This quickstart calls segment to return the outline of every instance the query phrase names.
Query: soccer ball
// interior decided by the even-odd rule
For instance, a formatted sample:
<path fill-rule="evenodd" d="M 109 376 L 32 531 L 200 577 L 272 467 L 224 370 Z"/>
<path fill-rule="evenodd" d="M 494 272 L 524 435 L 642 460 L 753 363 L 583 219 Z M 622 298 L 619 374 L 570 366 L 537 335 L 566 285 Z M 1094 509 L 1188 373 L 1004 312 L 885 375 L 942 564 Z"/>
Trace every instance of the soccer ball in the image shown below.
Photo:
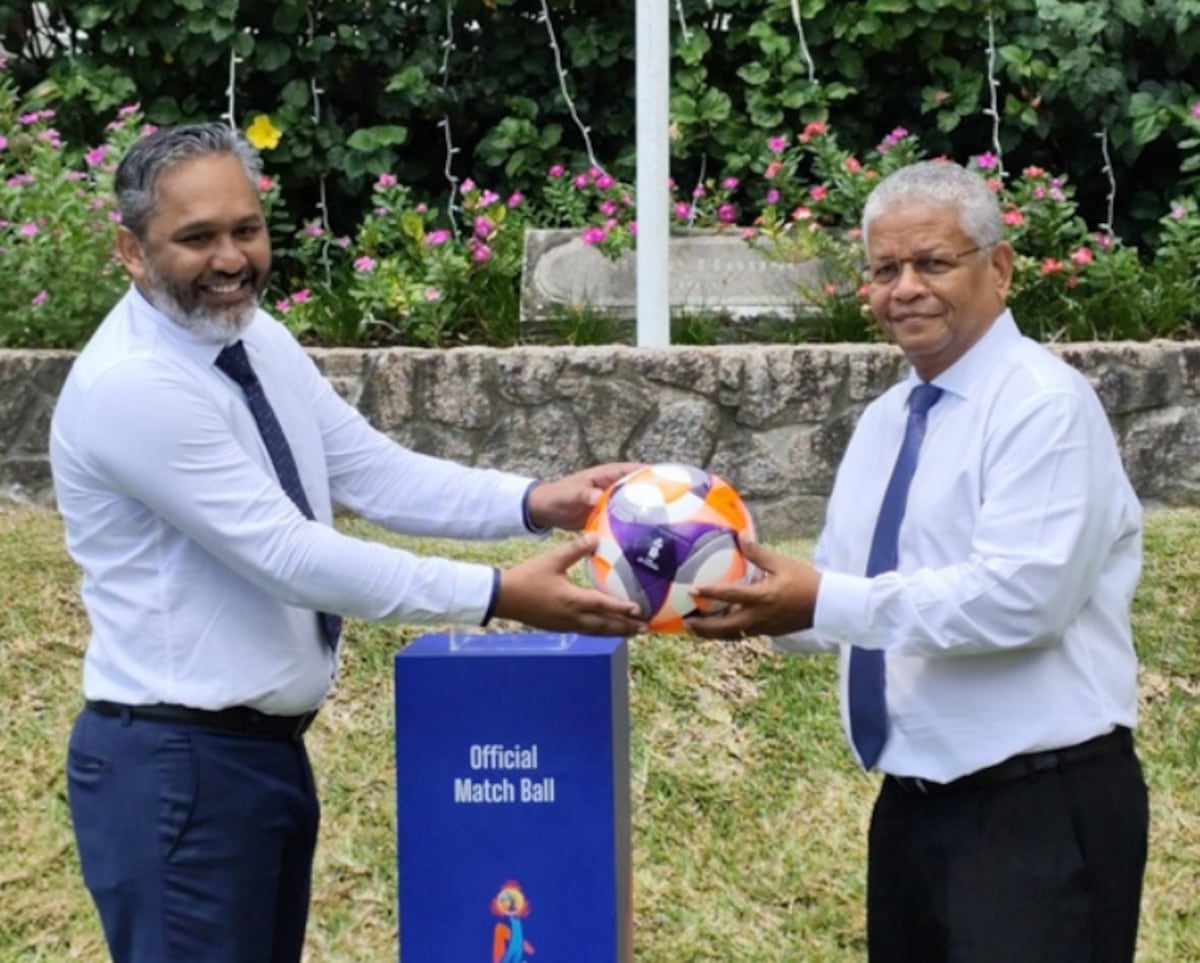
<path fill-rule="evenodd" d="M 724 602 L 694 598 L 687 589 L 697 583 L 748 582 L 755 571 L 738 548 L 738 537 L 754 537 L 753 520 L 739 495 L 724 479 L 698 468 L 681 464 L 657 464 L 635 470 L 607 488 L 585 524 L 585 531 L 598 535 L 599 544 L 586 563 L 591 585 L 613 597 L 636 601 L 651 630 L 664 633 L 683 633 L 685 617 L 724 609 Z"/>

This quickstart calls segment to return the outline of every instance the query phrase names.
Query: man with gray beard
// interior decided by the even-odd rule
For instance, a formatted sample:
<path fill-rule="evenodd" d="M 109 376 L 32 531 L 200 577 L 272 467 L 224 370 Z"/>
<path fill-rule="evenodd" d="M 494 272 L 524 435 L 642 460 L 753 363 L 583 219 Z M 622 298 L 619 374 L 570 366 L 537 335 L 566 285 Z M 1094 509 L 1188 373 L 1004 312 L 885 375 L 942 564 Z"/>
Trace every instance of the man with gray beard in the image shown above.
<path fill-rule="evenodd" d="M 343 535 L 332 524 L 336 505 L 404 534 L 476 539 L 579 529 L 604 488 L 634 466 L 603 465 L 548 482 L 454 464 L 405 449 L 377 431 L 339 397 L 289 332 L 257 306 L 270 269 L 271 246 L 257 191 L 259 158 L 237 133 L 219 124 L 162 129 L 133 144 L 117 169 L 118 253 L 133 283 L 74 363 L 55 410 L 50 443 L 55 490 L 70 552 L 82 571 L 82 595 L 92 628 L 82 668 L 85 706 L 76 720 L 67 754 L 68 795 L 84 879 L 97 905 L 112 957 L 120 963 L 298 963 L 302 952 L 320 807 L 302 737 L 336 676 L 343 614 L 371 620 L 485 623 L 495 615 L 549 630 L 624 636 L 643 629 L 635 607 L 574 584 L 566 572 L 593 547 L 586 536 L 507 569 L 426 557 Z"/>

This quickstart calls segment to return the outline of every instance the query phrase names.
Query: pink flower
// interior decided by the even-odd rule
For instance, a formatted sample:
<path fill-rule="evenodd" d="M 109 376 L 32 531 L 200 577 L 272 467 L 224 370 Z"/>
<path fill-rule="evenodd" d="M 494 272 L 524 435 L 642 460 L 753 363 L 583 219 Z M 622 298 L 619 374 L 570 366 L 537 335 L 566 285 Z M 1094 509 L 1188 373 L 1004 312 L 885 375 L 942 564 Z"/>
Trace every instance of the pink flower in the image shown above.
<path fill-rule="evenodd" d="M 807 207 L 802 205 L 796 208 L 792 213 L 793 220 L 801 221 L 811 218 L 812 214 L 811 210 Z"/>
<path fill-rule="evenodd" d="M 998 166 L 999 160 L 998 156 L 991 152 L 986 152 L 975 157 L 976 165 L 981 169 L 986 170 L 990 170 Z"/>
<path fill-rule="evenodd" d="M 803 143 L 807 143 L 815 136 L 824 135 L 828 130 L 827 125 L 821 121 L 814 121 L 806 125 L 798 139 Z"/>
<path fill-rule="evenodd" d="M 597 208 L 599 212 L 607 217 L 611 217 L 616 213 L 618 208 L 616 202 L 610 199 L 605 199 L 598 204 Z"/>
<path fill-rule="evenodd" d="M 113 223 L 120 224 L 122 221 L 122 216 L 120 212 L 115 210 L 109 212 L 107 216 L 109 221 Z"/>
<path fill-rule="evenodd" d="M 1105 250 L 1111 248 L 1113 241 L 1112 235 L 1102 231 L 1098 231 L 1094 233 L 1093 237 L 1098 247 Z"/>
<path fill-rule="evenodd" d="M 781 196 L 779 191 L 773 188 L 767 191 L 765 198 L 768 204 L 777 204 Z"/>
<path fill-rule="evenodd" d="M 1044 199 L 1047 193 L 1046 188 L 1040 186 L 1035 188 L 1033 192 L 1033 196 L 1037 199 Z"/>
<path fill-rule="evenodd" d="M 311 293 L 309 289 L 305 288 L 293 293 L 291 297 L 294 304 L 299 304 L 307 302 L 311 300 Z"/>
<path fill-rule="evenodd" d="M 466 178 L 461 184 L 461 190 L 465 193 L 469 193 L 475 190 L 476 185 L 472 178 Z"/>
<path fill-rule="evenodd" d="M 768 139 L 767 144 L 769 150 L 773 153 L 780 153 L 784 151 L 787 145 L 787 139 L 782 136 L 776 136 Z"/>
<path fill-rule="evenodd" d="M 1052 258 L 1047 258 L 1041 263 L 1040 272 L 1044 276 L 1048 276 L 1055 273 L 1058 273 L 1064 270 L 1065 266 L 1062 261 Z"/>
<path fill-rule="evenodd" d="M 441 245 L 447 242 L 450 237 L 450 232 L 446 229 L 439 229 L 427 233 L 426 240 L 427 245 L 432 247 Z"/>
<path fill-rule="evenodd" d="M 378 178 L 375 184 L 375 189 L 380 190 L 397 185 L 398 181 L 396 177 L 389 173 L 381 173 Z"/>
<path fill-rule="evenodd" d="M 856 157 L 850 156 L 844 162 L 845 168 L 851 173 L 858 173 L 862 168 L 861 162 Z"/>
<path fill-rule="evenodd" d="M 6 150 L 7 145 L 7 140 L 4 136 L 0 135 L 0 151 Z"/>
<path fill-rule="evenodd" d="M 764 173 L 765 178 L 769 180 L 774 179 L 783 167 L 782 162 L 776 161 L 772 161 L 768 165 Z"/>
<path fill-rule="evenodd" d="M 1191 116 L 1196 119 L 1200 119 L 1200 101 L 1198 101 L 1192 105 L 1191 112 Z"/>
<path fill-rule="evenodd" d="M 1026 222 L 1023 213 L 1019 210 L 1013 209 L 1006 211 L 1003 215 L 1003 222 L 1010 226 L 1018 226 Z"/>
<path fill-rule="evenodd" d="M 751 240 L 756 236 L 757 232 L 754 227 L 744 227 L 741 232 L 741 236 L 743 240 Z"/>
<path fill-rule="evenodd" d="M 831 295 L 836 295 L 839 289 L 837 285 L 833 283 L 826 283 L 824 286 L 824 290 L 826 294 Z"/>
<path fill-rule="evenodd" d="M 55 128 L 50 128 L 40 133 L 38 138 L 56 148 L 60 148 L 62 144 L 61 138 L 59 133 Z"/>
<path fill-rule="evenodd" d="M 638 232 L 638 225 L 636 220 L 631 220 L 628 225 L 628 230 L 631 236 L 637 236 Z"/>
<path fill-rule="evenodd" d="M 423 214 L 427 212 L 428 208 L 427 204 L 424 202 L 419 202 L 414 208 L 415 211 L 420 214 Z"/>
<path fill-rule="evenodd" d="M 735 205 L 726 203 L 719 206 L 717 213 L 717 218 L 720 223 L 727 224 L 731 224 L 735 222 L 737 218 L 737 211 Z"/>
<path fill-rule="evenodd" d="M 685 202 L 680 201 L 675 204 L 673 210 L 677 219 L 682 220 L 688 220 L 691 215 L 691 206 Z"/>
<path fill-rule="evenodd" d="M 471 252 L 472 260 L 478 263 L 485 263 L 491 259 L 492 255 L 492 250 L 486 243 L 476 242 L 471 248 Z"/>
<path fill-rule="evenodd" d="M 118 117 L 127 117 L 140 109 L 140 104 L 138 103 L 123 105 L 118 111 Z"/>
<path fill-rule="evenodd" d="M 1077 264 L 1084 267 L 1095 259 L 1093 253 L 1088 247 L 1080 247 L 1070 255 L 1070 259 Z"/>
<path fill-rule="evenodd" d="M 1031 179 L 1037 179 L 1045 176 L 1047 171 L 1037 166 L 1027 166 L 1022 172 L 1024 177 Z"/>
<path fill-rule="evenodd" d="M 261 192 L 266 192 L 272 189 L 274 185 L 272 178 L 266 175 L 260 175 L 258 182 L 258 190 Z"/>
<path fill-rule="evenodd" d="M 484 190 L 479 199 L 479 204 L 486 207 L 496 203 L 499 199 L 499 195 L 490 190 Z"/>
<path fill-rule="evenodd" d="M 369 256 L 363 255 L 353 262 L 354 269 L 362 273 L 370 273 L 374 271 L 377 265 L 376 261 Z"/>
<path fill-rule="evenodd" d="M 156 132 L 158 129 L 157 125 L 151 124 L 147 124 L 142 127 L 140 132 L 142 136 L 148 136 Z"/>
<path fill-rule="evenodd" d="M 565 168 L 560 164 L 555 164 L 550 167 L 547 173 L 549 177 L 557 179 L 563 177 L 565 173 Z"/>
<path fill-rule="evenodd" d="M 284 314 L 288 313 L 291 309 L 291 304 L 289 298 L 285 297 L 275 303 L 275 307 L 278 312 Z"/>
<path fill-rule="evenodd" d="M 986 181 L 987 187 L 994 193 L 1000 193 L 1003 189 L 1004 186 L 1002 181 L 995 178 L 991 178 Z"/>
<path fill-rule="evenodd" d="M 485 238 L 490 236 L 494 231 L 494 226 L 490 220 L 484 216 L 479 216 L 474 219 L 473 225 L 476 236 L 480 238 Z"/>
<path fill-rule="evenodd" d="M 437 287 L 430 285 L 425 288 L 423 294 L 425 300 L 431 302 L 436 301 L 441 299 L 441 292 Z"/>
<path fill-rule="evenodd" d="M 37 112 L 30 112 L 17 116 L 17 122 L 23 126 L 28 126 L 38 122 L 39 116 Z"/>
<path fill-rule="evenodd" d="M 39 233 L 39 228 L 34 222 L 27 222 L 18 229 L 20 234 L 27 237 L 33 237 Z"/>
<path fill-rule="evenodd" d="M 511 209 L 518 207 L 524 202 L 525 198 L 523 194 L 519 191 L 514 191 L 509 197 L 506 203 L 507 207 Z"/>
<path fill-rule="evenodd" d="M 32 299 L 30 303 L 34 306 L 40 306 L 48 299 L 48 293 L 45 289 L 41 289 Z"/>
<path fill-rule="evenodd" d="M 582 232 L 581 239 L 584 244 L 590 246 L 594 246 L 603 242 L 606 238 L 606 233 L 602 227 L 594 226 L 590 226 Z"/>
<path fill-rule="evenodd" d="M 723 189 L 730 190 L 736 189 L 740 183 L 739 179 L 735 177 L 728 177 L 723 180 L 721 185 Z"/>
<path fill-rule="evenodd" d="M 703 184 L 698 184 L 693 190 L 692 194 L 693 198 L 700 198 L 706 196 L 707 191 Z"/>
<path fill-rule="evenodd" d="M 608 189 L 614 186 L 616 182 L 614 178 L 609 173 L 601 172 L 595 178 L 595 184 L 597 188 L 604 190 Z"/>
<path fill-rule="evenodd" d="M 87 175 L 81 171 L 68 171 L 63 174 L 63 179 L 68 182 L 76 182 L 87 179 Z M 86 196 L 81 190 L 77 196 Z"/>
<path fill-rule="evenodd" d="M 339 248 L 346 249 L 351 246 L 351 238 L 348 236 L 341 236 L 334 242 Z"/>
<path fill-rule="evenodd" d="M 848 237 L 855 239 L 861 237 L 862 232 L 861 227 L 853 227 L 846 231 Z"/>
<path fill-rule="evenodd" d="M 1176 204 L 1171 211 L 1171 217 L 1175 219 L 1183 219 L 1186 215 L 1186 210 L 1184 206 L 1180 204 Z"/>
<path fill-rule="evenodd" d="M 590 183 L 590 179 L 586 173 L 583 173 L 576 176 L 573 180 L 573 186 L 577 189 L 581 190 L 587 188 Z"/>
<path fill-rule="evenodd" d="M 303 230 L 306 235 L 310 237 L 317 238 L 321 237 L 324 233 L 324 229 L 322 225 L 316 222 L 310 222 L 305 225 Z"/>
<path fill-rule="evenodd" d="M 816 185 L 811 189 L 810 194 L 814 201 L 820 201 L 826 198 L 828 192 L 826 187 L 823 185 Z"/>

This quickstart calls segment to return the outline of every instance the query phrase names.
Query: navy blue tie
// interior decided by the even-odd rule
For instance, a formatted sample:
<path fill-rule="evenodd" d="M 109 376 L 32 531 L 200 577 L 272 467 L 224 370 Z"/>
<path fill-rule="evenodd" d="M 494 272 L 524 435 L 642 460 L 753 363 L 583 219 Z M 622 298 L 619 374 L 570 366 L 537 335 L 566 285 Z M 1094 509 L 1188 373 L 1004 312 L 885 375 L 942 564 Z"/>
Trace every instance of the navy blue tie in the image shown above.
<path fill-rule="evenodd" d="M 294 457 L 281 426 L 251 365 L 243 342 L 239 340 L 221 350 L 215 362 L 216 366 L 241 387 L 282 487 L 300 511 L 309 519 L 314 519 L 314 514 L 303 488 Z M 341 630 L 341 616 L 332 613 L 318 612 L 318 617 L 326 641 L 330 647 L 336 649 Z"/>
<path fill-rule="evenodd" d="M 927 412 L 942 395 L 942 389 L 928 383 L 922 383 L 914 388 L 909 398 L 909 410 L 904 438 L 885 492 L 873 536 L 866 572 L 868 577 L 896 569 L 898 564 L 898 536 L 906 505 L 910 485 L 925 432 Z M 888 737 L 888 721 L 885 686 L 886 674 L 883 650 L 853 647 L 849 662 L 848 697 L 852 740 L 867 770 L 874 766 L 882 752 Z"/>

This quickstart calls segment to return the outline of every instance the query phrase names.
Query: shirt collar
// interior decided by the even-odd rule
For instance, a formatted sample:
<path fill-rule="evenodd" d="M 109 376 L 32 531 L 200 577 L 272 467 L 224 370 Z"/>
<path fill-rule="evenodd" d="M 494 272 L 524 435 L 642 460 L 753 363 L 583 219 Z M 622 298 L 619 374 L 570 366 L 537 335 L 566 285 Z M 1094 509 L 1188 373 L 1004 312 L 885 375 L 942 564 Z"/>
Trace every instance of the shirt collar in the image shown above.
<path fill-rule="evenodd" d="M 226 345 L 222 342 L 213 342 L 202 338 L 178 324 L 156 307 L 135 284 L 130 284 L 130 295 L 132 312 L 154 327 L 157 335 L 188 356 L 203 364 L 210 365 L 214 363 L 219 353 Z"/>
<path fill-rule="evenodd" d="M 969 397 L 973 390 L 983 383 L 983 374 L 1004 352 L 1004 346 L 1020 339 L 1021 335 L 1011 311 L 1005 308 L 979 340 L 949 368 L 933 379 L 932 383 L 947 392 L 963 398 Z M 911 368 L 905 381 L 907 388 L 905 395 L 922 379 Z"/>

